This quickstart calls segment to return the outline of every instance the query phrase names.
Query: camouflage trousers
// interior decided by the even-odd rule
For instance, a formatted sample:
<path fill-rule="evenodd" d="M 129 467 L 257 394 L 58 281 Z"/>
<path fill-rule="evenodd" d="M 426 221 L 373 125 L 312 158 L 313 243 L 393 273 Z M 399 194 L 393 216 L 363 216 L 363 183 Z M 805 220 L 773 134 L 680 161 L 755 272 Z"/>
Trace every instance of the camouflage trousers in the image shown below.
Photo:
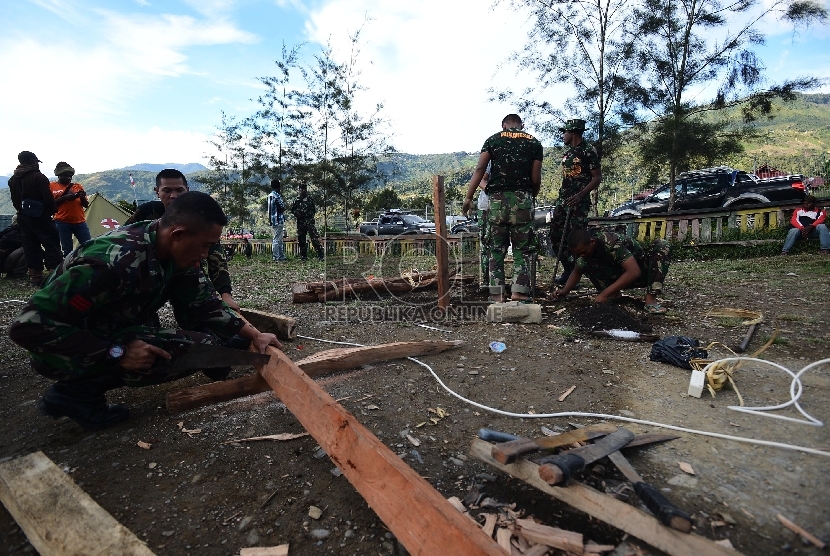
<path fill-rule="evenodd" d="M 658 239 L 644 248 L 644 257 L 642 261 L 637 261 L 641 271 L 640 277 L 626 289 L 639 288 L 646 288 L 647 293 L 658 295 L 662 292 L 664 280 L 670 265 L 670 246 L 668 242 L 662 239 Z M 593 285 L 601 292 L 616 281 L 622 274 L 621 268 L 607 271 L 609 272 L 594 272 L 587 276 Z"/>
<path fill-rule="evenodd" d="M 303 260 L 307 259 L 308 255 L 308 251 L 307 236 L 309 236 L 313 246 L 317 253 L 318 258 L 322 259 L 324 255 L 319 234 L 317 230 L 313 219 L 305 220 L 297 220 L 297 230 L 300 255 Z"/>
<path fill-rule="evenodd" d="M 127 386 L 138 387 L 173 381 L 201 371 L 203 369 L 190 369 L 178 372 L 173 367 L 183 351 L 183 347 L 192 344 L 203 344 L 226 345 L 227 342 L 210 333 L 199 332 L 176 329 L 162 329 L 145 326 L 134 326 L 120 331 L 112 336 L 113 343 L 124 345 L 135 339 L 160 347 L 173 356 L 171 360 L 157 358 L 152 368 L 142 371 L 128 371 L 121 367 L 114 361 L 109 360 L 88 366 L 84 366 L 66 357 L 37 353 L 31 353 L 31 363 L 33 370 L 44 377 L 56 380 L 79 379 L 90 378 L 105 374 L 118 374 Z"/>
<path fill-rule="evenodd" d="M 562 256 L 560 260 L 564 262 L 570 261 L 571 254 L 568 248 L 568 237 L 573 230 L 578 229 L 587 229 L 590 206 L 590 202 L 587 195 L 578 206 L 573 207 L 568 207 L 561 198 L 557 203 L 550 225 L 550 239 L 553 250 L 556 255 L 559 255 L 560 245 L 562 245 Z M 570 216 L 568 216 L 568 209 L 570 208 Z M 564 244 L 562 241 L 564 236 Z"/>
<path fill-rule="evenodd" d="M 494 193 L 490 197 L 490 208 L 487 220 L 490 238 L 489 282 L 491 295 L 503 295 L 505 282 L 504 263 L 508 247 L 512 244 L 513 262 L 513 283 L 510 291 L 517 293 L 529 293 L 528 261 L 535 247 L 532 225 L 532 195 L 525 191 L 503 191 Z"/>
<path fill-rule="evenodd" d="M 490 252 L 491 248 L 490 241 L 489 226 L 487 222 L 489 211 L 481 211 L 479 219 L 479 240 L 480 262 L 480 285 L 489 284 L 489 270 Z"/>

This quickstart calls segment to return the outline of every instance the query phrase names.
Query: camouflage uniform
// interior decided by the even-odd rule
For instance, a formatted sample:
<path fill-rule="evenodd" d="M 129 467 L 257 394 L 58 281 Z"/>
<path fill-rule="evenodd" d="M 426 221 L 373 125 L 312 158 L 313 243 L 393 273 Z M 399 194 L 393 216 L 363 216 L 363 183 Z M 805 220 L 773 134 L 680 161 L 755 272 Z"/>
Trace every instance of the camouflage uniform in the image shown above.
<path fill-rule="evenodd" d="M 324 253 L 315 224 L 314 218 L 316 210 L 314 203 L 310 196 L 306 195 L 295 200 L 290 209 L 297 221 L 298 243 L 302 260 L 307 260 L 308 254 L 308 247 L 306 239 L 306 235 L 310 236 L 313 245 L 320 260 L 324 260 Z"/>
<path fill-rule="evenodd" d="M 214 288 L 219 294 L 232 293 L 232 285 L 227 263 L 227 258 L 221 243 L 217 242 L 209 249 L 208 258 L 200 263 L 202 270 L 208 277 Z M 125 226 L 143 221 L 158 220 L 165 212 L 164 204 L 160 201 L 150 201 L 139 206 L 130 218 L 125 222 Z"/>
<path fill-rule="evenodd" d="M 563 156 L 562 163 L 563 180 L 553 217 L 550 226 L 550 238 L 554 251 L 558 254 L 562 238 L 566 238 L 563 253 L 563 259 L 568 259 L 570 255 L 567 246 L 567 238 L 573 229 L 586 229 L 590 210 L 590 195 L 585 195 L 577 206 L 570 207 L 570 217 L 568 218 L 568 207 L 565 203 L 568 198 L 580 192 L 592 179 L 591 171 L 600 168 L 600 159 L 597 151 L 593 144 L 583 141 L 578 146 L 569 148 Z M 568 219 L 567 229 L 564 227 Z"/>
<path fill-rule="evenodd" d="M 527 258 L 534 246 L 532 224 L 532 191 L 531 172 L 534 161 L 543 160 L 543 149 L 541 143 L 531 135 L 516 128 L 512 128 L 493 135 L 486 140 L 481 152 L 489 152 L 491 160 L 491 175 L 485 191 L 490 199 L 490 208 L 487 220 L 490 236 L 489 282 L 491 295 L 502 295 L 505 289 L 504 261 L 508 246 L 512 243 L 514 264 L 512 293 L 530 293 L 529 284 Z"/>
<path fill-rule="evenodd" d="M 596 232 L 593 237 L 597 240 L 597 247 L 593 255 L 587 258 L 581 257 L 576 261 L 576 265 L 589 279 L 596 288 L 601 292 L 621 277 L 624 272 L 622 264 L 633 255 L 641 271 L 640 277 L 626 288 L 646 288 L 648 293 L 655 294 L 661 293 L 665 276 L 668 272 L 670 261 L 670 253 L 669 242 L 659 239 L 643 248 L 637 240 L 611 232 Z"/>
<path fill-rule="evenodd" d="M 489 266 L 491 246 L 490 243 L 490 231 L 488 223 L 489 209 L 480 211 L 479 220 L 479 230 L 480 268 L 480 285 L 489 284 Z"/>
<path fill-rule="evenodd" d="M 119 375 L 130 386 L 140 386 L 169 381 L 197 372 L 192 370 L 172 375 L 168 369 L 175 360 L 176 346 L 187 343 L 222 343 L 242 329 L 244 322 L 221 301 L 202 271 L 198 268 L 176 269 L 171 261 L 158 261 L 155 245 L 158 222 L 141 222 L 93 239 L 71 253 L 49 278 L 43 288 L 33 296 L 9 329 L 10 338 L 30 352 L 34 370 L 44 376 L 57 380 L 94 378 L 103 375 Z M 159 359 L 150 370 L 138 372 L 125 370 L 107 355 L 112 344 L 124 345 L 136 338 L 173 352 L 173 362 Z M 167 301 L 171 302 L 177 322 L 184 330 L 166 330 L 144 325 Z"/>

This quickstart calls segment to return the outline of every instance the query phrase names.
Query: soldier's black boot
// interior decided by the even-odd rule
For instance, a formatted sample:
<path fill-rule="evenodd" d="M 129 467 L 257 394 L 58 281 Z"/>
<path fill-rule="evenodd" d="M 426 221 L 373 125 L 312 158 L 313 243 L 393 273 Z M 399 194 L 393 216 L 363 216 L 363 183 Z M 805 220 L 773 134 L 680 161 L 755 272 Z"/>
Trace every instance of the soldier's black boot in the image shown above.
<path fill-rule="evenodd" d="M 221 381 L 227 379 L 231 371 L 231 367 L 215 367 L 215 368 L 202 369 L 203 374 L 209 378 L 216 381 Z M 224 347 L 226 347 L 243 350 L 247 350 L 250 345 L 251 341 L 239 335 L 234 335 L 231 339 L 224 343 Z"/>
<path fill-rule="evenodd" d="M 56 419 L 65 416 L 73 420 L 86 430 L 100 430 L 124 421 L 129 418 L 129 411 L 125 404 L 108 404 L 104 393 L 108 390 L 124 386 L 124 382 L 119 375 L 106 374 L 89 378 L 57 381 L 46 390 L 41 400 L 37 402 L 37 409 L 42 414 Z"/>

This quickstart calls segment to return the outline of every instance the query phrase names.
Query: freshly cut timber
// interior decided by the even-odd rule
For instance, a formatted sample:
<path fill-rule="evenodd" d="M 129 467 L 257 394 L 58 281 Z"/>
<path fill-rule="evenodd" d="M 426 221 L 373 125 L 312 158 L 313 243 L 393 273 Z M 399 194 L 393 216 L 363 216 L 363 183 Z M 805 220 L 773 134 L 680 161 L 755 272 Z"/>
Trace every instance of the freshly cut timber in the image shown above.
<path fill-rule="evenodd" d="M 296 363 L 308 376 L 314 377 L 333 372 L 351 369 L 367 364 L 382 361 L 439 353 L 462 345 L 463 341 L 417 341 L 415 342 L 398 342 L 373 346 L 345 348 L 338 348 L 322 351 L 301 360 Z M 255 373 L 241 378 L 211 383 L 185 389 L 167 394 L 166 407 L 171 414 L 268 391 L 271 389 L 260 375 Z"/>
<path fill-rule="evenodd" d="M 263 332 L 267 332 L 275 334 L 281 340 L 292 340 L 296 339 L 297 333 L 297 323 L 296 319 L 284 315 L 274 314 L 267 312 L 254 309 L 246 309 L 241 309 L 242 316 L 254 327 Z"/>
<path fill-rule="evenodd" d="M 333 300 L 341 300 L 367 294 L 383 295 L 388 294 L 402 294 L 418 289 L 437 287 L 438 279 L 438 272 L 412 272 L 398 277 L 378 278 L 344 278 L 322 282 L 292 283 L 292 303 L 323 302 Z M 470 276 L 464 276 L 455 279 L 463 282 L 474 281 L 476 277 Z"/>

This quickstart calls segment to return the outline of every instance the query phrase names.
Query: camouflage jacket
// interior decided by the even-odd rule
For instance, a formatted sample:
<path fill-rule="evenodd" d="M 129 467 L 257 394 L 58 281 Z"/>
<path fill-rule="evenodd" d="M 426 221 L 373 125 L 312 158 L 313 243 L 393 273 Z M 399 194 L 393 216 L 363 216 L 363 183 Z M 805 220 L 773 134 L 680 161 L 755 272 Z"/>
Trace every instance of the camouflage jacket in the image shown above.
<path fill-rule="evenodd" d="M 622 264 L 633 256 L 642 270 L 645 266 L 645 251 L 638 241 L 630 237 L 621 235 L 611 232 L 595 232 L 594 237 L 597 241 L 597 248 L 591 257 L 581 257 L 577 259 L 576 264 L 587 276 L 592 277 L 604 283 L 614 283 L 624 272 Z M 638 284 L 646 278 L 644 272 L 636 283 Z"/>
<path fill-rule="evenodd" d="M 70 254 L 47 280 L 43 288 L 36 292 L 10 326 L 9 335 L 16 343 L 31 352 L 33 358 L 49 364 L 49 358 L 58 358 L 80 368 L 95 368 L 106 362 L 109 347 L 114 343 L 127 343 L 148 330 L 144 325 L 168 300 L 172 304 L 176 320 L 183 329 L 196 330 L 207 328 L 221 338 L 229 338 L 243 328 L 244 322 L 219 299 L 200 268 L 176 269 L 172 262 L 158 260 L 155 246 L 157 222 L 143 222 L 94 238 Z"/>
<path fill-rule="evenodd" d="M 577 194 L 592 180 L 591 170 L 600 168 L 600 160 L 598 152 L 593 144 L 583 141 L 575 147 L 569 147 L 563 155 L 562 164 L 563 179 L 560 194 L 560 201 Z M 589 203 L 588 195 L 582 201 Z"/>
<path fill-rule="evenodd" d="M 532 192 L 531 172 L 534 160 L 543 161 L 543 148 L 540 142 L 531 135 L 515 128 L 494 134 L 487 139 L 480 152 L 489 152 L 491 159 L 491 175 L 486 190 L 487 195 L 500 191 L 523 191 Z"/>
<path fill-rule="evenodd" d="M 232 293 L 232 286 L 225 253 L 219 241 L 210 248 L 207 260 L 201 260 L 201 267 L 203 272 L 207 275 L 217 292 L 221 294 L 228 293 Z M 125 222 L 125 226 L 139 222 L 159 219 L 165 213 L 165 207 L 161 201 L 151 201 L 140 205 L 129 219 Z"/>
<path fill-rule="evenodd" d="M 316 210 L 314 203 L 310 196 L 296 199 L 290 209 L 292 213 L 298 221 L 313 221 Z"/>

